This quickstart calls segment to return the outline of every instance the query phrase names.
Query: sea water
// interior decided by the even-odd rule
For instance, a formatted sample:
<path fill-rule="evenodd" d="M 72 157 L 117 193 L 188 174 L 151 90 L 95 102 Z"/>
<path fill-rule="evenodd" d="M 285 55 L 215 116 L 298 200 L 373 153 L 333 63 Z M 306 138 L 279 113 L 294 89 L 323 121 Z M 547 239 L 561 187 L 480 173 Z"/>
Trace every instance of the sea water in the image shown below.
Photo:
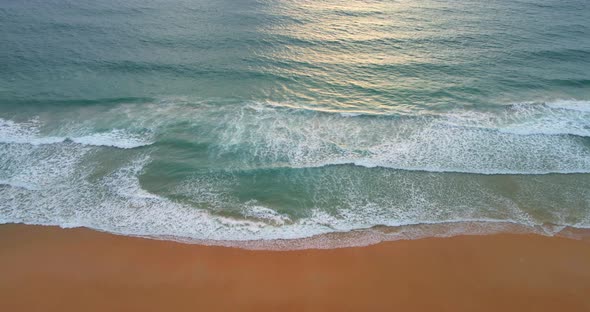
<path fill-rule="evenodd" d="M 420 236 L 469 233 L 469 224 L 509 224 L 553 234 L 557 228 L 590 228 L 590 3 L 586 0 L 434 0 L 414 1 L 258 0 L 3 1 L 0 5 L 0 222 L 85 227 L 122 234 L 208 242 L 301 239 L 316 235 L 369 229 L 445 225 L 442 232 L 420 232 Z"/>

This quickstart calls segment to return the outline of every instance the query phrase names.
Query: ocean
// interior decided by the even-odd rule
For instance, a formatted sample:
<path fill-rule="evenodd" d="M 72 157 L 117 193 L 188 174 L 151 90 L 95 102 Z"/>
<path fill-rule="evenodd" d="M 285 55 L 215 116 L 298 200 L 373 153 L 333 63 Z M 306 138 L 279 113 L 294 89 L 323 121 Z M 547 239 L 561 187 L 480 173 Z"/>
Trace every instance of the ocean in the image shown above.
<path fill-rule="evenodd" d="M 119 234 L 215 244 L 277 242 L 289 248 L 291 242 L 341 233 L 370 233 L 371 241 L 521 230 L 551 236 L 565 229 L 590 228 L 590 3 L 586 0 L 433 0 L 415 1 L 257 0 L 92 1 L 88 0 L 0 1 L 0 223 L 19 223 L 91 228 Z M 355 239 L 354 243 L 338 241 L 335 245 L 362 244 L 364 239 Z M 321 239 L 302 247 L 322 248 Z"/>

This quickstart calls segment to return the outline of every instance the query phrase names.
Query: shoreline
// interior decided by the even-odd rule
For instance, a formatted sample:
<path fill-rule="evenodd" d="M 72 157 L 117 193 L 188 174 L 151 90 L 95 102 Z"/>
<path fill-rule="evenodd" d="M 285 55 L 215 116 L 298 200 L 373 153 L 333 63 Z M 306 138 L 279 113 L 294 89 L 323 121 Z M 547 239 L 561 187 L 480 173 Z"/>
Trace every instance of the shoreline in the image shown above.
<path fill-rule="evenodd" d="M 390 241 L 368 246 L 318 250 L 314 249 L 276 251 L 268 250 L 249 250 L 216 246 L 206 246 L 115 235 L 83 228 L 63 229 L 56 227 L 6 224 L 0 227 L 0 311 L 103 311 L 107 310 L 180 311 L 222 311 L 239 309 L 244 311 L 359 310 L 453 311 L 548 311 L 558 309 L 572 311 L 587 311 L 590 307 L 590 241 L 528 234 L 498 234 Z"/>
<path fill-rule="evenodd" d="M 482 236 L 503 234 L 516 235 L 537 235 L 547 237 L 560 237 L 577 240 L 585 240 L 590 241 L 590 228 L 579 228 L 575 227 L 549 224 L 537 225 L 532 226 L 510 221 L 480 220 L 452 221 L 436 223 L 428 223 L 408 224 L 396 226 L 380 225 L 364 228 L 315 234 L 307 237 L 291 238 L 276 238 L 252 240 L 225 240 L 203 239 L 165 235 L 150 235 L 114 232 L 105 229 L 82 226 L 63 227 L 59 225 L 45 224 L 11 223 L 0 223 L 0 227 L 7 225 L 59 228 L 63 230 L 84 229 L 111 235 L 177 243 L 192 245 L 234 248 L 247 250 L 276 251 L 287 251 L 313 249 L 317 250 L 364 247 L 382 243 L 403 240 L 417 240 L 435 238 L 450 238 L 458 236 Z"/>

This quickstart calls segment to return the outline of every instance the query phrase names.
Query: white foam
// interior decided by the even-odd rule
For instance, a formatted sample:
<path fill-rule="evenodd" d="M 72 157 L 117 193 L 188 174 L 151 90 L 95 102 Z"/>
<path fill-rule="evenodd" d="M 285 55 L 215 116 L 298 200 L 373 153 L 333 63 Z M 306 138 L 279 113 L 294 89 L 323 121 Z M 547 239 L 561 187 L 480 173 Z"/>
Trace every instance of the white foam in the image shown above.
<path fill-rule="evenodd" d="M 338 242 L 313 240 L 292 245 L 287 242 L 274 242 L 281 248 L 324 248 L 372 243 L 385 239 L 403 239 L 433 236 L 486 233 L 495 230 L 493 224 L 515 224 L 532 230 L 544 224 L 533 219 L 510 200 L 488 192 L 476 185 L 446 197 L 452 199 L 453 205 L 441 203 L 439 197 L 449 193 L 446 177 L 427 177 L 422 182 L 385 172 L 386 176 L 377 178 L 393 184 L 391 188 L 407 190 L 395 196 L 384 198 L 374 197 L 359 186 L 361 182 L 355 172 L 342 171 L 344 175 L 326 176 L 320 187 L 327 187 L 346 196 L 340 199 L 344 204 L 333 214 L 319 208 L 312 209 L 310 216 L 294 220 L 288 216 L 254 201 L 242 203 L 243 218 L 222 216 L 209 211 L 161 197 L 142 188 L 139 178 L 150 157 L 143 155 L 95 182 L 87 177 L 91 173 L 78 163 L 84 158 L 78 153 L 67 153 L 75 156 L 74 161 L 64 162 L 71 168 L 61 169 L 62 185 L 37 189 L 17 188 L 0 188 L 0 223 L 20 223 L 54 225 L 65 227 L 87 227 L 120 234 L 249 247 L 275 248 L 267 244 L 260 245 L 251 241 L 286 240 L 299 240 L 323 234 L 355 231 L 380 225 L 406 229 L 391 233 Z M 220 200 L 209 202 L 213 211 L 224 207 L 241 204 L 234 198 L 220 196 L 224 191 L 221 179 L 208 186 L 207 179 L 201 179 L 189 184 L 191 188 L 204 188 L 189 194 L 203 194 L 205 202 L 211 199 Z M 412 230 L 411 224 L 456 224 L 443 231 Z M 318 198 L 318 202 L 327 202 L 332 195 L 319 188 L 318 194 L 327 198 Z M 472 228 L 459 226 L 467 223 L 485 223 L 493 226 Z M 499 217 L 485 217 L 500 213 Z M 367 204 L 366 199 L 376 200 Z M 341 182 L 336 185 L 332 179 Z M 553 235 L 551 231 L 544 232 Z"/>
<path fill-rule="evenodd" d="M 582 105 L 590 105 L 590 102 L 582 102 L 577 106 L 566 106 L 560 103 L 571 104 L 569 101 L 558 101 L 546 103 L 521 103 L 508 106 L 501 110 L 483 111 L 467 111 L 461 110 L 448 112 L 441 116 L 440 123 L 462 127 L 466 127 L 522 135 L 573 135 L 585 137 L 590 137 L 590 110 L 584 110 Z"/>
<path fill-rule="evenodd" d="M 0 185 L 7 185 L 12 187 L 21 188 L 28 190 L 39 190 L 40 188 L 36 185 L 30 183 L 19 181 L 0 180 Z"/>
<path fill-rule="evenodd" d="M 581 106 L 577 109 L 570 108 L 564 109 L 561 101 L 546 103 L 545 105 L 537 104 L 528 104 L 514 105 L 512 109 L 499 116 L 496 121 L 497 125 L 499 131 L 524 135 L 533 135 L 537 134 L 552 135 L 573 135 L 585 137 L 590 137 L 590 110 L 583 110 Z M 565 100 L 564 103 L 570 103 Z M 590 102 L 586 102 L 587 106 Z"/>
<path fill-rule="evenodd" d="M 348 112 L 343 112 L 339 114 L 344 117 L 355 117 L 364 115 L 362 113 Z"/>
<path fill-rule="evenodd" d="M 257 205 L 255 201 L 251 201 L 246 203 L 242 209 L 242 214 L 246 217 L 255 219 L 263 221 L 276 226 L 282 226 L 292 222 L 291 218 L 287 215 L 278 213 L 276 211 L 263 206 Z"/>
<path fill-rule="evenodd" d="M 50 188 L 54 188 L 67 183 L 74 171 L 79 169 L 80 162 L 90 150 L 82 146 L 66 145 L 67 146 L 45 145 L 38 146 L 17 144 L 0 145 L 0 178 L 8 184 L 31 190 Z"/>
<path fill-rule="evenodd" d="M 403 118 L 343 118 L 336 114 L 299 114 L 291 111 L 277 110 L 272 106 L 252 112 L 246 108 L 238 114 L 227 115 L 225 120 L 218 121 L 222 125 L 218 140 L 214 141 L 219 152 L 240 155 L 242 161 L 253 166 L 315 167 L 328 165 L 349 163 L 363 166 L 439 172 L 459 172 L 489 174 L 520 174 L 581 173 L 590 172 L 590 150 L 577 139 L 563 134 L 590 135 L 590 116 L 552 111 L 544 105 L 514 106 L 502 112 L 453 112 L 443 116 Z"/>
<path fill-rule="evenodd" d="M 18 123 L 11 120 L 5 120 L 0 117 L 0 142 L 3 143 L 29 144 L 33 145 L 50 144 L 62 142 L 66 139 L 65 138 L 52 136 L 39 137 L 39 123 L 37 119 L 32 119 L 22 123 Z"/>
<path fill-rule="evenodd" d="M 0 118 L 0 143 L 13 144 L 20 144 L 41 145 L 61 143 L 65 142 L 69 140 L 75 143 L 80 144 L 94 146 L 106 146 L 127 149 L 150 145 L 154 143 L 148 135 L 133 134 L 121 129 L 113 129 L 107 132 L 90 133 L 85 135 L 78 136 L 74 134 L 62 136 L 42 135 L 40 129 L 40 123 L 38 119 L 32 119 L 28 121 L 20 123 Z M 81 133 L 88 132 L 86 129 L 77 129 L 75 132 Z"/>
<path fill-rule="evenodd" d="M 243 206 L 244 217 L 252 219 L 237 219 L 214 215 L 207 211 L 171 201 L 142 189 L 137 177 L 148 161 L 146 157 L 140 158 L 108 175 L 97 183 L 91 183 L 84 179 L 83 173 L 70 170 L 63 173 L 66 186 L 61 188 L 49 188 L 36 191 L 17 189 L 0 191 L 2 198 L 19 198 L 15 201 L 7 200 L 0 205 L 3 218 L 14 222 L 45 223 L 72 226 L 86 226 L 124 234 L 187 237 L 197 239 L 232 240 L 280 239 L 302 238 L 324 233 L 342 232 L 379 225 L 397 226 L 420 223 L 439 222 L 481 221 L 486 219 L 480 216 L 483 207 L 470 207 L 459 203 L 469 200 L 470 193 L 453 195 L 453 200 L 456 204 L 454 213 L 439 221 L 434 221 L 432 213 L 439 211 L 435 202 L 429 199 L 440 186 L 424 190 L 413 184 L 403 196 L 390 198 L 391 202 L 363 204 L 364 191 L 355 186 L 354 173 L 336 177 L 341 183 L 333 186 L 333 180 L 326 181 L 327 187 L 345 187 L 347 207 L 339 208 L 338 216 L 319 209 L 314 209 L 309 217 L 293 221 L 287 216 L 254 202 L 246 202 Z M 482 199 L 492 210 L 504 207 L 510 211 L 515 209 L 511 203 L 504 203 L 492 197 Z M 511 218 L 518 218 L 518 223 L 533 224 L 526 215 L 519 217 L 519 213 L 510 213 Z M 222 202 L 211 202 L 212 205 L 233 206 L 232 198 L 225 197 Z M 206 193 L 224 191 L 205 184 Z M 215 195 L 206 198 L 220 198 Z M 506 221 L 501 219 L 488 221 Z"/>
<path fill-rule="evenodd" d="M 547 101 L 546 105 L 553 108 L 572 110 L 582 112 L 590 112 L 590 101 L 572 100 L 556 100 L 558 101 L 548 102 Z"/>
<path fill-rule="evenodd" d="M 509 223 L 551 235 L 557 231 L 547 222 L 557 223 L 556 229 L 565 226 L 590 227 L 590 213 L 571 210 L 590 201 L 590 195 L 583 185 L 542 184 L 546 176 L 529 178 L 530 187 L 521 182 L 514 190 L 549 201 L 546 219 L 534 218 L 521 204 L 501 195 L 491 187 L 464 180 L 457 189 L 450 188 L 450 178 L 463 175 L 418 174 L 406 171 L 370 170 L 371 179 L 360 179 L 359 171 L 337 170 L 318 176 L 311 187 L 315 206 L 297 219 L 257 200 L 233 198 L 230 191 L 239 186 L 235 179 L 202 175 L 177 188 L 178 193 L 189 198 L 188 202 L 176 201 L 143 189 L 140 178 L 150 159 L 148 155 L 135 156 L 145 150 L 121 152 L 133 159 L 125 163 L 108 164 L 109 172 L 96 175 L 96 168 L 86 158 L 98 149 L 86 145 L 108 145 L 115 141 L 122 148 L 139 146 L 141 138 L 109 126 L 110 132 L 71 137 L 83 139 L 77 144 L 24 144 L 15 141 L 0 145 L 0 182 L 12 186 L 0 187 L 0 223 L 11 222 L 56 225 L 67 227 L 83 226 L 121 234 L 225 244 L 231 241 L 243 246 L 262 240 L 298 240 L 323 234 L 356 231 L 381 225 L 405 228 L 394 233 L 365 237 L 354 243 L 378 241 L 384 237 L 415 238 L 421 235 L 449 235 L 485 232 L 490 227 L 464 228 L 456 224 L 482 223 L 492 225 Z M 554 114 L 567 121 L 571 116 L 543 106 L 510 107 L 503 115 L 517 114 L 518 118 L 498 119 L 496 113 L 462 113 L 440 117 L 390 118 L 344 118 L 338 114 L 288 111 L 265 107 L 255 110 L 247 107 L 232 114 L 220 113 L 218 106 L 194 111 L 192 107 L 170 106 L 151 110 L 141 106 L 125 106 L 126 116 L 141 125 L 157 119 L 165 126 L 159 115 L 173 113 L 173 117 L 196 124 L 214 125 L 205 136 L 195 132 L 196 139 L 212 143 L 211 151 L 233 156 L 231 165 L 241 170 L 253 167 L 308 167 L 349 163 L 370 167 L 377 166 L 410 170 L 524 174 L 558 172 L 590 172 L 590 152 L 579 137 L 533 133 L 520 134 L 502 130 L 509 124 L 525 124 L 521 120 L 537 120 L 535 116 L 544 116 L 536 126 L 555 122 Z M 0 137 L 31 140 L 42 138 L 39 121 L 18 123 L 3 120 Z M 415 229 L 414 224 L 455 224 L 442 233 Z M 560 207 L 542 194 L 558 194 Z M 367 185 L 373 181 L 385 181 L 385 184 Z M 533 199 L 521 200 L 541 205 Z M 516 175 L 511 181 L 522 178 Z"/>
<path fill-rule="evenodd" d="M 70 138 L 74 142 L 80 144 L 98 146 L 107 146 L 128 149 L 146 146 L 154 143 L 143 135 L 136 135 L 130 134 L 123 130 L 115 129 L 109 132 L 99 133 L 93 133 L 89 135 Z"/>
<path fill-rule="evenodd" d="M 20 123 L 0 119 L 0 142 L 41 145 L 67 141 L 94 146 L 109 146 L 126 149 L 153 144 L 155 133 L 165 134 L 169 125 L 186 122 L 200 128 L 192 134 L 196 142 L 210 142 L 214 153 L 240 155 L 237 166 L 254 167 L 313 167 L 346 163 L 372 167 L 386 167 L 398 169 L 444 172 L 461 172 L 491 174 L 509 174 L 577 173 L 590 172 L 588 149 L 579 141 L 566 135 L 590 137 L 590 115 L 585 108 L 589 102 L 581 101 L 556 101 L 545 103 L 526 103 L 488 110 L 455 110 L 441 114 L 407 117 L 348 118 L 359 114 L 354 111 L 345 111 L 338 114 L 328 111 L 314 111 L 312 107 L 291 104 L 267 102 L 244 105 L 211 105 L 174 99 L 156 103 L 124 104 L 100 113 L 86 113 L 92 118 L 84 124 L 63 126 L 64 135 L 40 135 L 39 120 Z M 95 132 L 85 130 L 97 125 L 111 130 Z M 129 129 L 153 129 L 137 132 Z"/>

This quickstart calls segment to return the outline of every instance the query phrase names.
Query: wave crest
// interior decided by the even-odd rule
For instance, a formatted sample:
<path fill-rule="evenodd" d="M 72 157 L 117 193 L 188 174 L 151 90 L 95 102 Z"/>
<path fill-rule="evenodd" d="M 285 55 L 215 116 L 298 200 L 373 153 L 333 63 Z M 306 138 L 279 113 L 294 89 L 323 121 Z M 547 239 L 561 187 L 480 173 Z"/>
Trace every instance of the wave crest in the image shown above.
<path fill-rule="evenodd" d="M 78 135 L 57 136 L 47 135 L 43 135 L 40 130 L 40 122 L 35 119 L 26 122 L 18 123 L 11 120 L 5 120 L 0 117 L 0 143 L 15 144 L 41 145 L 63 143 L 69 141 L 79 144 L 93 146 L 105 146 L 126 149 L 136 148 L 153 144 L 153 141 L 149 138 L 150 134 L 136 134 L 120 129 L 113 129 L 109 131 L 97 132 L 90 132 L 85 129 L 79 129 L 74 131 L 82 134 Z"/>
<path fill-rule="evenodd" d="M 384 167 L 398 169 L 440 172 L 459 172 L 489 174 L 521 174 L 576 173 L 590 172 L 590 150 L 582 138 L 590 135 L 590 114 L 553 109 L 543 104 L 529 104 L 515 105 L 488 112 L 476 111 L 454 111 L 426 116 L 375 116 L 343 117 L 338 114 L 312 112 L 308 110 L 298 111 L 291 108 L 277 108 L 276 103 L 269 106 L 257 104 L 251 109 L 250 105 L 237 114 L 226 115 L 218 123 L 222 125 L 213 144 L 220 156 L 226 155 L 238 158 L 242 165 L 256 167 L 281 166 L 298 168 L 315 167 L 336 164 L 354 164 L 369 167 Z"/>

